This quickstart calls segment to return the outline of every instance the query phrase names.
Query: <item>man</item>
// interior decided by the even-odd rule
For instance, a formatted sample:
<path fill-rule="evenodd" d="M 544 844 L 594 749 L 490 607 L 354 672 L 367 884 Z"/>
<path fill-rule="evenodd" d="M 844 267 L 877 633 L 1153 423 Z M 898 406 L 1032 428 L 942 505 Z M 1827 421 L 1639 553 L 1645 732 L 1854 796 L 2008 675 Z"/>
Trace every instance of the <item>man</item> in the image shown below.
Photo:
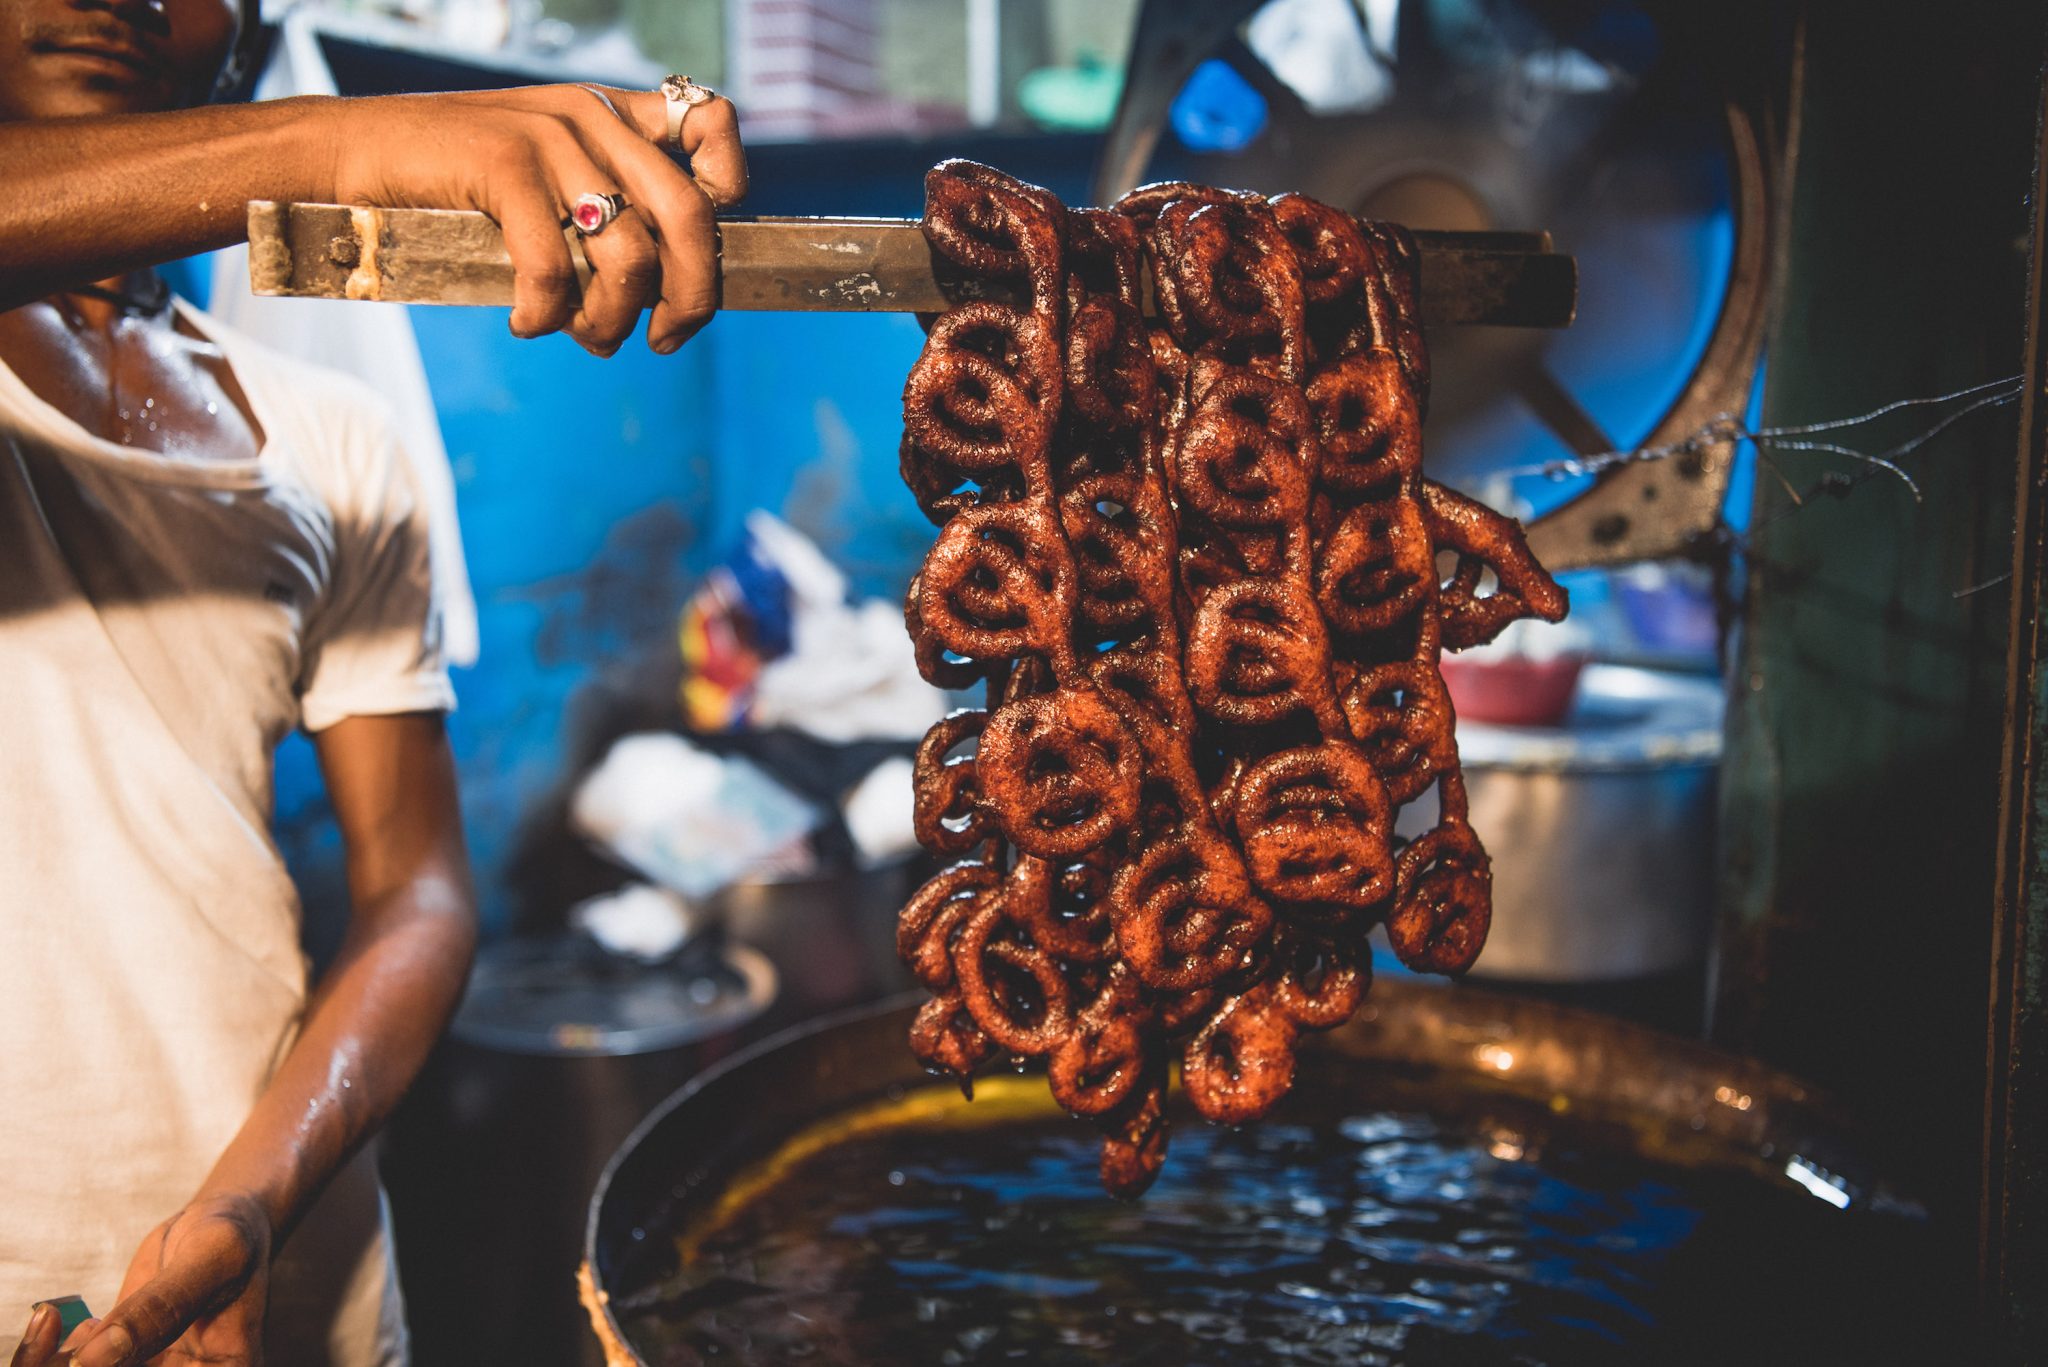
<path fill-rule="evenodd" d="M 371 1364 L 403 1360 L 375 1189 L 360 1150 L 408 1085 L 459 997 L 475 933 L 442 714 L 451 700 L 436 641 L 424 506 L 369 395 L 259 350 L 164 296 L 149 265 L 236 240 L 250 198 L 478 208 L 500 221 L 518 274 L 511 328 L 522 337 L 564 328 L 589 350 L 610 355 L 650 304 L 649 344 L 670 352 L 709 320 L 714 298 L 712 212 L 744 191 L 745 165 L 730 105 L 583 87 L 229 107 L 204 104 L 238 35 L 234 0 L 0 0 L 0 624 L 0 1248 L 0 1309 L 75 1290 L 101 1313 L 62 1343 L 83 1365 L 257 1362 Z M 344 949 L 309 997 L 296 940 L 297 902 L 268 833 L 272 747 L 299 725 L 313 733 L 347 852 L 352 914 Z M 584 241 L 596 277 L 579 297 L 562 224 L 585 195 L 623 196 L 624 207 Z M 56 1361 L 61 1327 L 46 1307 L 29 1318 L 13 1367 Z"/>

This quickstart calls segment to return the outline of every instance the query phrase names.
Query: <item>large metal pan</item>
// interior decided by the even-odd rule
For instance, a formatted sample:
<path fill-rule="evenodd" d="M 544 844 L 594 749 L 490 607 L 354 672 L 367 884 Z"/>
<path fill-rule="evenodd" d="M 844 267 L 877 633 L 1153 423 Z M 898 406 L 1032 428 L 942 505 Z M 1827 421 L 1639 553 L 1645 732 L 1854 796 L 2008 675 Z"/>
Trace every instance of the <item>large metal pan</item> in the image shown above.
<path fill-rule="evenodd" d="M 1484 1095 L 1602 1118 L 1668 1163 L 1741 1172 L 1758 1183 L 1818 1182 L 1863 1210 L 1901 1208 L 1843 1117 L 1801 1083 L 1757 1063 L 1591 1013 L 1467 988 L 1392 979 L 1377 984 L 1366 1008 L 1352 1023 L 1305 1046 L 1296 1088 L 1313 1088 L 1357 1062 L 1452 1101 Z M 827 1020 L 758 1045 L 690 1083 L 643 1121 L 605 1171 L 589 1209 L 584 1296 L 612 1364 L 645 1363 L 610 1307 L 674 1276 L 674 1235 L 716 1202 L 737 1175 L 801 1129 L 927 1082 L 903 1041 L 914 1003 L 897 1002 Z"/>

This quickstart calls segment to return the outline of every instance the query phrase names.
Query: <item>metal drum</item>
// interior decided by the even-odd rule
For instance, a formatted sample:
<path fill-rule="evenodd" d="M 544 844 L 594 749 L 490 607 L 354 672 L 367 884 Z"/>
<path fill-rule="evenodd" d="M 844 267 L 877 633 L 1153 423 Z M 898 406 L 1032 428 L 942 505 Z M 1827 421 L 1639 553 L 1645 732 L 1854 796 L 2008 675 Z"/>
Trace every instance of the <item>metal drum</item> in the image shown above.
<path fill-rule="evenodd" d="M 381 1170 L 391 1199 L 400 1273 L 417 1362 L 571 1363 L 596 1359 L 575 1296 L 574 1275 L 586 1202 L 609 1154 L 652 1104 L 738 1047 L 744 1027 L 763 1013 L 776 995 L 775 971 L 761 953 L 745 947 L 700 945 L 675 962 L 644 964 L 606 954 L 579 936 L 504 940 L 483 948 L 452 1029 L 387 1130 Z"/>
<path fill-rule="evenodd" d="M 1600 983 L 1665 975 L 1704 964 L 1712 920 L 1715 785 L 1722 742 L 1723 691 L 1714 679 L 1657 670 L 1594 663 L 1581 672 L 1573 708 L 1557 727 L 1516 727 L 1461 721 L 1456 729 L 1475 829 L 1481 832 L 1494 861 L 1493 923 L 1474 976 L 1537 983 Z M 1435 824 L 1433 795 L 1404 810 L 1397 830 L 1411 838 Z"/>
<path fill-rule="evenodd" d="M 751 879 L 726 888 L 708 901 L 704 913 L 731 940 L 761 951 L 775 966 L 780 986 L 775 1001 L 755 1027 L 752 1037 L 827 1013 L 877 1001 L 908 989 L 914 983 L 898 957 L 895 938 L 896 916 L 928 870 L 923 859 L 896 859 L 874 868 L 841 871 L 797 879 Z"/>

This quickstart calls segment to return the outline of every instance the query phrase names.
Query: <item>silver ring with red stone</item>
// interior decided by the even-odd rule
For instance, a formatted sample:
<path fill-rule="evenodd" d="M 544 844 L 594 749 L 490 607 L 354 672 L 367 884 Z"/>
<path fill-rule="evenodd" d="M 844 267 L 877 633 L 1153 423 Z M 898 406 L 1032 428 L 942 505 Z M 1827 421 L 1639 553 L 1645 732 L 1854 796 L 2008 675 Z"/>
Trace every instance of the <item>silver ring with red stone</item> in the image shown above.
<path fill-rule="evenodd" d="M 587 193 L 577 198 L 564 225 L 574 227 L 583 237 L 595 236 L 616 219 L 619 213 L 630 206 L 623 196 L 615 194 Z"/>

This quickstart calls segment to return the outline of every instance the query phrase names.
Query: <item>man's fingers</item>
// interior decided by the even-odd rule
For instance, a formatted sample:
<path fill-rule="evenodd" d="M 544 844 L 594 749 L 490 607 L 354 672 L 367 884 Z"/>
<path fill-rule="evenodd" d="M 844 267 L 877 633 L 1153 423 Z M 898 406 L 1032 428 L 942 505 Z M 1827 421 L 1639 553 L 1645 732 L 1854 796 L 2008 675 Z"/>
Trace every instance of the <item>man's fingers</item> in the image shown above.
<path fill-rule="evenodd" d="M 655 300 L 649 287 L 634 295 L 640 304 L 653 303 L 647 339 L 655 350 L 670 353 L 708 322 L 716 306 L 716 244 L 713 206 L 705 194 L 669 157 L 646 138 L 628 110 L 632 92 L 612 91 L 610 108 L 577 89 L 585 97 L 568 105 L 589 154 L 616 178 L 658 253 L 660 296 Z M 622 222 L 586 243 L 586 251 L 601 276 L 622 269 L 609 265 L 604 250 Z M 636 270 L 627 283 L 629 293 L 642 284 Z M 628 245 L 638 248 L 637 236 Z"/>
<path fill-rule="evenodd" d="M 722 96 L 686 109 L 679 134 L 681 151 L 689 160 L 690 182 L 697 195 L 681 194 L 674 209 L 684 223 L 687 235 L 674 239 L 664 230 L 664 262 L 675 278 L 664 281 L 663 301 L 649 322 L 649 342 L 659 350 L 672 351 L 700 330 L 711 318 L 717 302 L 717 238 L 713 211 L 737 205 L 748 189 L 748 175 L 735 108 Z M 666 130 L 666 101 L 657 92 L 644 99 L 636 95 L 630 101 L 637 121 L 659 120 L 651 142 L 659 142 Z"/>
<path fill-rule="evenodd" d="M 647 338 L 656 351 L 672 352 L 710 320 L 717 303 L 716 209 L 736 203 L 747 187 L 747 173 L 735 110 L 722 96 L 686 110 L 679 147 L 691 162 L 687 174 L 665 145 L 667 106 L 660 92 L 561 86 L 496 93 L 491 97 L 521 126 L 522 144 L 482 183 L 486 209 L 499 222 L 515 271 L 514 334 L 528 337 L 565 327 L 588 349 L 609 356 L 630 329 L 637 309 L 653 304 Z M 561 214 L 587 193 L 621 193 L 632 208 L 581 245 L 594 274 L 580 303 L 574 268 L 559 230 Z"/>
<path fill-rule="evenodd" d="M 648 342 L 659 352 L 673 351 L 711 319 L 717 296 L 715 221 L 711 201 L 672 161 L 625 123 L 612 119 L 592 130 L 593 148 L 619 178 L 659 249 L 661 291 L 649 321 Z"/>
<path fill-rule="evenodd" d="M 749 184 L 744 149 L 740 138 L 737 112 L 730 100 L 720 96 L 688 110 L 679 133 L 683 153 L 689 158 L 691 175 L 718 209 L 730 208 L 744 198 Z"/>
<path fill-rule="evenodd" d="M 561 225 L 561 209 L 553 186 L 544 180 L 537 165 L 501 177 L 493 187 L 488 211 L 499 224 L 514 271 L 514 304 L 510 322 L 511 331 L 519 337 L 535 337 L 567 326 L 579 306 L 580 288 L 571 253 Z"/>
<path fill-rule="evenodd" d="M 10 1358 L 10 1367 L 42 1367 L 52 1359 L 57 1351 L 61 1320 L 54 1308 L 46 1303 L 35 1308 L 18 1344 Z"/>
<path fill-rule="evenodd" d="M 708 323 L 716 308 L 718 293 L 716 225 L 710 201 L 687 179 L 668 166 L 650 168 L 642 164 L 630 183 L 642 186 L 648 201 L 636 201 L 653 228 L 660 255 L 661 287 L 649 319 L 647 337 L 650 347 L 667 355 Z M 643 144 L 643 156 L 667 160 Z"/>
<path fill-rule="evenodd" d="M 653 301 L 662 273 L 662 257 L 649 223 L 650 199 L 674 198 L 687 181 L 670 168 L 668 186 L 612 164 L 617 160 L 604 145 L 606 137 L 646 156 L 652 153 L 615 117 L 584 91 L 571 91 L 581 97 L 561 113 L 542 116 L 533 122 L 532 160 L 536 174 L 526 179 L 518 202 L 531 213 L 521 232 L 534 257 L 533 312 L 527 312 L 526 264 L 514 247 L 512 223 L 500 218 L 515 271 L 514 332 L 522 336 L 562 326 L 585 349 L 601 356 L 611 356 L 636 325 L 641 309 Z M 592 275 L 579 291 L 569 260 L 561 213 L 573 213 L 585 196 L 622 196 L 627 203 L 611 220 L 580 239 Z M 551 229 L 540 224 L 540 202 L 561 205 Z"/>
<path fill-rule="evenodd" d="M 716 226 L 710 201 L 686 179 L 672 173 L 648 179 L 659 186 L 649 211 L 660 249 L 661 289 L 649 319 L 647 335 L 648 344 L 662 354 L 672 353 L 707 323 L 715 311 L 718 291 Z"/>
<path fill-rule="evenodd" d="M 194 1302 L 187 1286 L 163 1284 L 173 1279 L 169 1273 L 145 1285 L 141 1290 L 126 1298 L 92 1328 L 82 1325 L 72 1338 L 74 1367 L 137 1367 L 173 1343 L 204 1307 Z"/>
<path fill-rule="evenodd" d="M 629 197 L 629 203 L 608 226 L 583 238 L 583 250 L 594 272 L 583 296 L 583 306 L 570 323 L 570 334 L 596 355 L 611 356 L 636 325 L 641 311 L 661 279 L 661 257 L 643 219 L 640 205 Z"/>
<path fill-rule="evenodd" d="M 231 1239 L 212 1239 L 181 1252 L 177 1259 L 114 1307 L 89 1334 L 84 1325 L 74 1337 L 76 1367 L 130 1367 L 146 1361 L 174 1342 L 195 1319 L 238 1290 L 249 1274 L 247 1250 Z"/>
<path fill-rule="evenodd" d="M 118 1323 L 112 1314 L 88 1332 L 84 1325 L 72 1338 L 78 1345 L 73 1356 L 74 1367 L 135 1367 L 176 1337 L 177 1330 L 171 1329 L 163 1340 L 147 1339 L 140 1341 L 146 1345 L 139 1350 L 137 1337 L 124 1323 Z"/>
<path fill-rule="evenodd" d="M 632 330 L 654 290 L 658 273 L 657 254 L 643 222 L 634 214 L 622 209 L 613 220 L 582 240 L 584 254 L 595 273 L 567 324 L 570 335 L 592 353 L 609 357 Z M 602 153 L 593 148 L 585 124 L 592 119 L 617 126 L 601 105 L 586 98 L 591 110 L 539 123 L 535 149 L 564 212 L 573 212 L 579 201 L 590 195 L 616 196 L 623 187 L 612 169 L 601 164 Z"/>
<path fill-rule="evenodd" d="M 689 173 L 716 209 L 729 209 L 742 199 L 748 188 L 748 175 L 736 108 L 723 95 L 686 109 L 680 131 L 680 149 L 666 144 L 667 100 L 657 91 L 634 91 L 606 88 L 605 93 L 612 105 L 645 143 L 666 153 L 678 152 L 689 160 Z"/>
<path fill-rule="evenodd" d="M 666 231 L 663 237 L 664 278 L 661 298 L 650 315 L 647 334 L 649 345 L 662 354 L 672 353 L 708 324 L 715 312 L 718 299 L 717 236 L 710 201 L 692 186 L 683 191 L 669 221 L 681 218 L 688 226 L 681 237 Z"/>

